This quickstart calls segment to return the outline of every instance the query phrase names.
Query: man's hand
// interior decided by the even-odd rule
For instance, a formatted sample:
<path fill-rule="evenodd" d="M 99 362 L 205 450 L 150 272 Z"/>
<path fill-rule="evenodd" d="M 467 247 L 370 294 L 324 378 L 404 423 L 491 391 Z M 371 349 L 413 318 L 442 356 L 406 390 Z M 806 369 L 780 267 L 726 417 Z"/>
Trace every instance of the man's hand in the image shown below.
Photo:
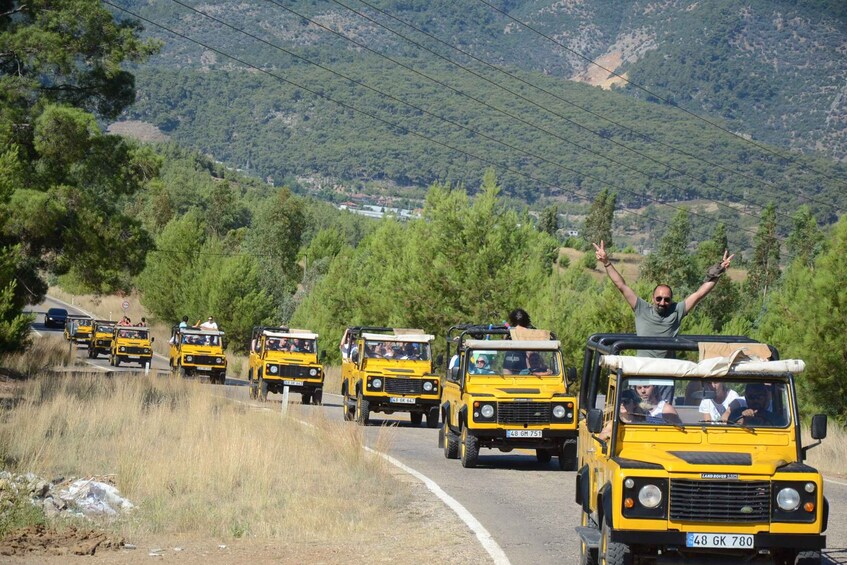
<path fill-rule="evenodd" d="M 604 245 L 604 241 L 602 239 L 599 246 L 595 243 L 591 242 L 595 249 L 595 256 L 597 261 L 601 262 L 604 266 L 608 266 L 610 262 Z"/>
<path fill-rule="evenodd" d="M 728 256 L 728 251 L 725 250 L 723 258 L 720 262 L 709 267 L 705 277 L 704 282 L 716 282 L 723 274 L 729 266 L 734 254 Z"/>
<path fill-rule="evenodd" d="M 725 270 L 729 268 L 731 261 L 734 256 L 734 254 L 728 256 L 728 250 L 725 249 L 723 256 L 723 258 L 720 263 L 722 269 Z"/>

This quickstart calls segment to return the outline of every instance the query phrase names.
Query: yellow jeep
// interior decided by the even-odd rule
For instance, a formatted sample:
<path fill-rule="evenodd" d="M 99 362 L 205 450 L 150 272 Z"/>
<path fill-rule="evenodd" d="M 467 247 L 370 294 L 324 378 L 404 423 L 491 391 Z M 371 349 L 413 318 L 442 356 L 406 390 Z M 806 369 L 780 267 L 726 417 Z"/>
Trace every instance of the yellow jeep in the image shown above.
<path fill-rule="evenodd" d="M 102 354 L 109 356 L 111 352 L 111 345 L 113 337 L 115 325 L 115 321 L 99 320 L 95 320 L 93 325 L 92 336 L 88 344 L 88 357 L 93 359 Z"/>
<path fill-rule="evenodd" d="M 325 352 L 318 352 L 318 335 L 306 330 L 291 329 L 284 327 L 254 327 L 252 334 L 249 362 L 248 378 L 250 389 L 250 397 L 265 401 L 269 392 L 283 393 L 286 386 L 293 392 L 299 393 L 303 404 L 321 404 L 324 378 L 324 369 L 319 359 L 325 358 Z"/>
<path fill-rule="evenodd" d="M 226 379 L 227 359 L 224 351 L 225 345 L 225 332 L 217 330 L 205 330 L 192 327 L 185 327 L 173 326 L 169 345 L 169 365 L 172 373 L 184 377 L 200 374 L 208 375 L 212 384 L 224 384 Z"/>
<path fill-rule="evenodd" d="M 152 347 L 153 338 L 150 334 L 149 329 L 145 327 L 123 326 L 114 325 L 110 349 L 110 365 L 117 367 L 123 362 L 137 363 L 143 367 L 151 365 L 153 352 Z"/>
<path fill-rule="evenodd" d="M 91 317 L 79 315 L 68 315 L 64 331 L 64 336 L 66 340 L 76 343 L 82 343 L 87 345 L 92 335 L 94 321 Z"/>
<path fill-rule="evenodd" d="M 441 408 L 443 421 L 438 441 L 448 459 L 460 459 L 464 467 L 476 467 L 481 447 L 507 452 L 518 448 L 535 450 L 537 461 L 547 465 L 555 455 L 561 470 L 575 470 L 576 459 L 577 423 L 577 398 L 568 391 L 568 380 L 576 374 L 573 369 L 566 371 L 560 350 L 560 342 L 547 330 L 524 330 L 520 328 L 463 325 L 450 328 L 447 335 L 447 355 L 455 343 L 456 352 L 449 363 L 445 380 Z"/>
<path fill-rule="evenodd" d="M 815 415 L 811 422 L 811 437 L 818 442 L 803 447 L 794 376 L 805 368 L 801 360 L 778 360 L 776 349 L 742 336 L 709 336 L 685 335 L 674 338 L 652 338 L 623 334 L 597 334 L 589 338 L 585 351 L 580 394 L 579 469 L 576 478 L 576 503 L 581 506 L 580 546 L 582 563 L 625 564 L 647 561 L 702 562 L 718 559 L 738 563 L 764 558 L 776 564 L 820 563 L 829 511 L 820 472 L 804 463 L 807 451 L 826 436 L 826 415 Z M 639 349 L 699 352 L 698 361 L 634 357 L 620 353 Z"/>
<path fill-rule="evenodd" d="M 431 350 L 431 343 L 434 337 L 420 330 L 380 327 L 359 326 L 347 328 L 342 341 L 342 405 L 344 420 L 354 420 L 365 426 L 369 421 L 371 411 L 389 414 L 396 412 L 409 412 L 411 425 L 420 426 L 425 415 L 428 428 L 438 427 L 441 390 L 439 377 L 434 372 Z"/>

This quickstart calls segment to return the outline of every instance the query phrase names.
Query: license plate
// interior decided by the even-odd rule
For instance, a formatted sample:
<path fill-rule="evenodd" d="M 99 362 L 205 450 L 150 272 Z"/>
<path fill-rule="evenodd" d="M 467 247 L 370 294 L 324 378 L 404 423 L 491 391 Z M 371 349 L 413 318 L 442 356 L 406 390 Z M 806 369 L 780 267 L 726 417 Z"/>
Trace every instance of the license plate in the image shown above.
<path fill-rule="evenodd" d="M 139 356 L 135 356 L 131 355 L 126 357 L 129 359 L 139 359 Z"/>
<path fill-rule="evenodd" d="M 201 371 L 211 371 L 211 368 L 209 367 L 205 367 L 200 366 L 196 367 L 196 370 Z"/>
<path fill-rule="evenodd" d="M 750 549 L 754 547 L 754 535 L 733 534 L 711 533 L 688 533 L 686 540 L 687 547 L 718 548 L 733 548 Z"/>
<path fill-rule="evenodd" d="M 542 430 L 506 430 L 506 438 L 542 438 Z"/>
<path fill-rule="evenodd" d="M 298 386 L 302 384 L 302 383 L 298 381 L 284 380 L 283 383 L 286 386 Z"/>
<path fill-rule="evenodd" d="M 391 403 L 406 404 L 414 404 L 415 402 L 415 398 L 405 397 L 391 397 L 390 400 Z"/>

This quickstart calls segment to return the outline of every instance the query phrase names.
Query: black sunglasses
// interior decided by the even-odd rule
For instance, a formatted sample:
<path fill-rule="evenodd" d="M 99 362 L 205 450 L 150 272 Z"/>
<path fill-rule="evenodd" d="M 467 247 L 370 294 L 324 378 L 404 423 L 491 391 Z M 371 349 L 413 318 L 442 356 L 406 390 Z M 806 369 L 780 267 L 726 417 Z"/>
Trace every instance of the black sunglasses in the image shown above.
<path fill-rule="evenodd" d="M 671 297 L 661 296 L 655 296 L 654 299 L 657 303 L 669 303 L 673 300 L 672 299 Z"/>

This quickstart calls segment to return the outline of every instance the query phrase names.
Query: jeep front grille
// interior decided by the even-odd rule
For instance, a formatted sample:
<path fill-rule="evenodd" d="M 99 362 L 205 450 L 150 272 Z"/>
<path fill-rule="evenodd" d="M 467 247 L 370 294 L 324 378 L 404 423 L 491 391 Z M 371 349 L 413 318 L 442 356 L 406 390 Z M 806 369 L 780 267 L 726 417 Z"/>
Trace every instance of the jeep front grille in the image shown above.
<path fill-rule="evenodd" d="M 134 346 L 125 347 L 125 350 L 119 353 L 124 353 L 134 355 L 144 355 L 149 354 L 149 348 Z M 147 349 L 147 352 L 145 353 L 144 349 Z"/>
<path fill-rule="evenodd" d="M 193 355 L 192 356 L 192 360 L 185 362 L 196 365 L 222 365 L 224 362 L 224 357 L 222 356 Z M 221 361 L 217 363 L 216 359 L 221 359 Z"/>
<path fill-rule="evenodd" d="M 97 340 L 96 341 L 96 346 L 99 347 L 103 347 L 108 348 L 111 344 L 111 340 L 109 339 L 99 339 Z"/>
<path fill-rule="evenodd" d="M 386 393 L 405 394 L 423 394 L 423 381 L 421 380 L 401 378 L 385 378 L 385 387 L 384 389 Z"/>
<path fill-rule="evenodd" d="M 707 522 L 768 522 L 770 518 L 771 489 L 768 481 L 704 481 L 681 479 L 672 479 L 670 483 L 670 516 L 673 520 Z"/>
<path fill-rule="evenodd" d="M 275 374 L 269 370 L 265 370 L 268 377 L 279 377 L 292 379 L 303 379 L 314 378 L 309 374 L 311 367 L 295 365 L 275 365 L 279 368 Z"/>
<path fill-rule="evenodd" d="M 498 424 L 549 424 L 551 421 L 551 406 L 549 402 L 499 402 L 497 408 L 497 420 Z"/>

